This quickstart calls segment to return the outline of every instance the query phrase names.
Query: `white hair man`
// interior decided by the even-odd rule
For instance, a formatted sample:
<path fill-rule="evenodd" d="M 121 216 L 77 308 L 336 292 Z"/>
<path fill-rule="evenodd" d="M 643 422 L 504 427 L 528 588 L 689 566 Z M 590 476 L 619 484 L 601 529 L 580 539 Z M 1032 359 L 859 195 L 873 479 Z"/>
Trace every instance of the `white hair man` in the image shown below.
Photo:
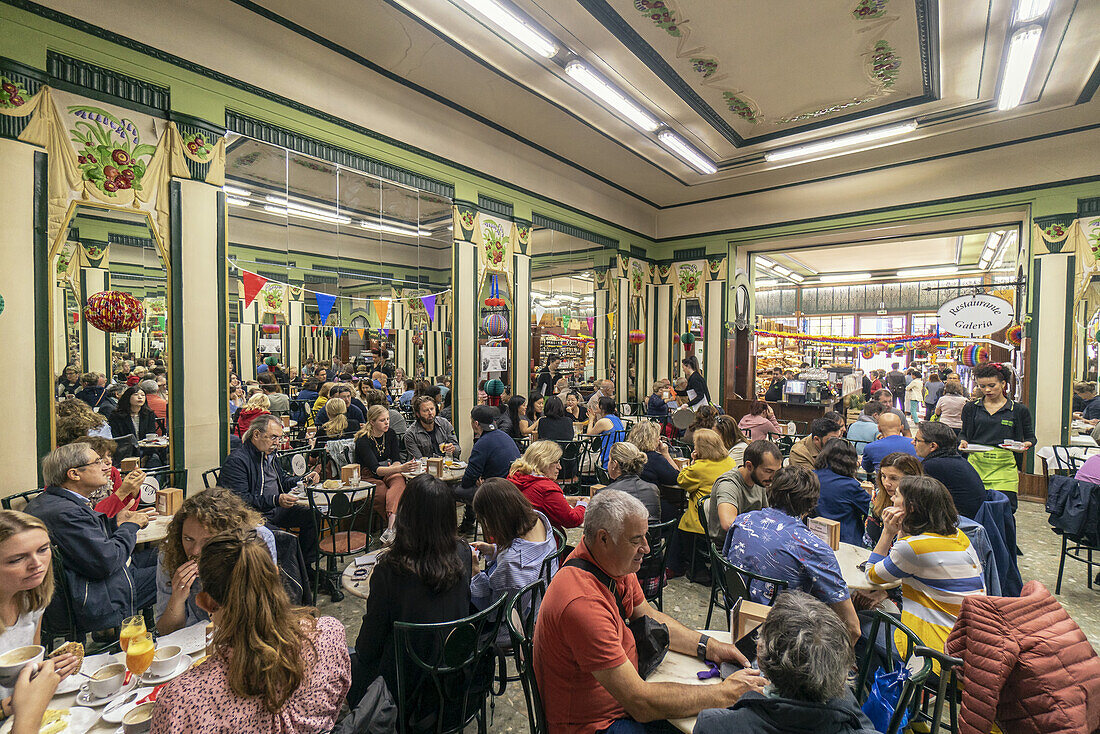
<path fill-rule="evenodd" d="M 695 715 L 703 709 L 729 707 L 748 691 L 763 689 L 764 681 L 758 671 L 747 669 L 747 661 L 733 645 L 721 643 L 690 629 L 647 604 L 635 574 L 649 548 L 647 537 L 649 513 L 638 499 L 621 491 L 606 488 L 594 497 L 585 515 L 584 538 L 551 583 L 540 608 L 534 635 L 535 669 L 549 727 L 552 731 L 585 734 L 605 730 L 613 733 L 646 731 L 644 723 Z M 646 682 L 639 674 L 635 640 L 626 623 L 647 616 L 667 626 L 671 650 L 719 662 L 734 661 L 746 667 L 715 686 Z"/>

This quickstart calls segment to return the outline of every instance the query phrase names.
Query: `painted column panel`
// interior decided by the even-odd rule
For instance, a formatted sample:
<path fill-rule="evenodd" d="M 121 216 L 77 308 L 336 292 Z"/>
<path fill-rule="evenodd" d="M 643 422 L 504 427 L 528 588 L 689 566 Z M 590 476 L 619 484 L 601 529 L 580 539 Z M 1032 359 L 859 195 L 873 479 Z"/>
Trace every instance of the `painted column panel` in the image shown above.
<path fill-rule="evenodd" d="M 647 339 L 654 339 L 653 349 L 655 372 L 655 379 L 672 378 L 671 359 L 672 351 L 671 342 L 674 327 L 672 309 L 672 285 L 659 285 L 653 287 L 655 294 L 652 317 L 655 329 L 653 334 L 647 335 Z"/>
<path fill-rule="evenodd" d="M 616 369 L 615 391 L 616 401 L 620 403 L 628 402 L 628 345 L 630 284 L 628 278 L 614 278 L 614 286 L 617 290 L 618 313 L 615 318 L 614 343 L 614 349 Z"/>
<path fill-rule="evenodd" d="M 4 299 L 4 310 L 0 318 L 0 341 L 12 360 L 18 355 L 25 368 L 10 370 L 6 378 L 5 418 L 8 425 L 19 429 L 5 431 L 4 441 L 0 441 L 0 466 L 4 467 L 5 480 L 0 495 L 15 493 L 38 486 L 36 431 L 27 430 L 37 422 L 35 370 L 26 368 L 29 364 L 49 365 L 49 339 L 40 332 L 48 327 L 46 322 L 37 323 L 35 310 L 34 161 L 35 147 L 0 138 L 0 159 L 5 162 L 0 168 L 0 209 L 5 212 L 5 224 L 0 230 L 0 257 L 5 265 L 0 270 L 0 294 Z M 49 435 L 49 409 L 42 411 L 44 424 L 38 427 Z M 49 281 L 36 284 L 41 289 L 51 288 Z M 58 374 L 50 371 L 51 385 Z M 55 299 L 63 295 L 59 292 L 52 295 Z"/>
<path fill-rule="evenodd" d="M 723 325 L 724 324 L 726 281 L 708 281 L 705 286 L 706 316 L 704 323 L 705 332 L 703 373 L 714 404 L 722 405 L 721 393 L 723 385 L 722 372 L 724 361 L 725 338 Z"/>
<path fill-rule="evenodd" d="M 610 309 L 610 291 L 606 289 L 596 289 L 594 293 L 595 327 L 595 375 L 598 380 L 608 377 L 609 358 L 611 349 L 609 342 L 610 332 L 610 325 L 607 316 Z"/>
<path fill-rule="evenodd" d="M 469 413 L 476 401 L 476 389 L 479 363 L 478 344 L 478 254 L 476 246 L 469 242 L 455 240 L 453 254 L 453 273 L 454 319 L 453 323 L 454 377 L 452 384 L 452 422 L 457 432 L 464 457 L 468 456 L 473 444 L 473 433 L 468 419 Z"/>
<path fill-rule="evenodd" d="M 171 347 L 182 351 L 185 380 L 183 384 L 183 424 L 174 418 L 174 424 L 185 432 L 183 463 L 188 470 L 189 489 L 196 491 L 201 488 L 201 472 L 222 463 L 220 434 L 224 418 L 221 414 L 220 389 L 224 345 L 219 342 L 219 330 L 213 327 L 219 320 L 219 270 L 225 263 L 214 255 L 219 232 L 217 212 L 219 189 L 201 182 L 180 181 L 181 244 L 182 259 L 171 266 L 179 269 L 183 289 L 182 312 L 171 314 L 182 326 L 182 340 Z M 252 372 L 255 368 L 255 359 L 242 360 L 242 366 Z M 178 382 L 173 379 L 173 389 L 179 389 Z M 254 328 L 245 327 L 251 333 Z"/>
<path fill-rule="evenodd" d="M 513 379 L 512 388 L 513 394 L 527 394 L 531 381 L 530 331 L 531 315 L 530 275 L 531 265 L 531 256 L 517 254 L 513 256 L 514 268 L 514 288 L 512 330 L 510 337 L 512 348 Z"/>
<path fill-rule="evenodd" d="M 111 374 L 110 335 L 88 324 L 85 319 L 81 319 L 83 371 L 100 372 L 107 375 Z M 90 296 L 110 289 L 110 272 L 104 268 L 85 267 L 80 269 L 80 286 L 82 303 L 87 303 Z M 143 352 L 134 352 L 139 355 Z"/>
<path fill-rule="evenodd" d="M 241 322 L 238 326 L 237 354 L 240 367 L 240 372 L 239 376 L 242 381 L 252 381 L 256 380 L 257 353 L 258 345 L 256 332 L 259 319 L 259 312 L 257 300 L 253 300 L 252 304 L 246 307 L 244 299 L 240 298 L 238 305 L 238 311 L 241 315 Z"/>
<path fill-rule="evenodd" d="M 1067 442 L 1070 419 L 1070 381 L 1072 377 L 1068 369 L 1073 331 L 1072 314 L 1073 287 L 1076 258 L 1073 254 L 1046 254 L 1035 258 L 1033 333 L 1034 337 L 1032 393 L 1034 397 L 1033 415 L 1038 446 L 1063 445 Z"/>
<path fill-rule="evenodd" d="M 282 362 L 288 366 L 299 367 L 303 361 L 301 350 L 302 344 L 302 325 L 304 321 L 304 301 L 292 300 L 289 304 L 289 326 L 286 330 L 286 353 Z"/>

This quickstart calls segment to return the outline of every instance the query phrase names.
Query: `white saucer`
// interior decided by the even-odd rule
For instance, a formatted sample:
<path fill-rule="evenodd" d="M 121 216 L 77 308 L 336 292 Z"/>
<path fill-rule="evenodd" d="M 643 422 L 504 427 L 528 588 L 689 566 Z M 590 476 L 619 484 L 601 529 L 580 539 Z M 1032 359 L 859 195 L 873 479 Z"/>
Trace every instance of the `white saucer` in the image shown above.
<path fill-rule="evenodd" d="M 143 684 L 154 686 L 167 682 L 177 677 L 187 670 L 193 660 L 188 654 L 182 654 L 179 663 L 174 671 L 166 675 L 160 676 L 154 676 L 148 671 L 140 677 Z"/>
<path fill-rule="evenodd" d="M 106 653 L 84 657 L 80 670 L 89 674 L 108 664 L 116 662 L 125 662 L 124 655 L 118 656 Z M 61 695 L 78 691 L 87 683 L 87 679 L 78 672 L 74 672 L 58 685 L 55 695 Z"/>
<path fill-rule="evenodd" d="M 153 691 L 153 687 L 144 687 L 139 690 L 134 702 L 126 704 L 106 713 L 102 717 L 103 720 L 113 724 L 121 724 L 123 717 L 136 706 L 136 702 L 141 700 Z"/>
<path fill-rule="evenodd" d="M 87 684 L 83 685 L 76 698 L 77 705 L 86 707 L 97 708 L 110 703 L 120 697 L 132 692 L 137 685 L 138 681 L 138 676 L 132 676 L 129 684 L 125 684 L 120 688 L 118 692 L 103 698 L 93 698 Z"/>

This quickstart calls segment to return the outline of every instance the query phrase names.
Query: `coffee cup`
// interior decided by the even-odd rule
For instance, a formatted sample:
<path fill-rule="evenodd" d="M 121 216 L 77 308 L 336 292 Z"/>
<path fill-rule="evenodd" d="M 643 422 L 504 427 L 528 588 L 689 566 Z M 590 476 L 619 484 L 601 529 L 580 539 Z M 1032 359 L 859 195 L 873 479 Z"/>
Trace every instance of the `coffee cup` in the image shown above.
<path fill-rule="evenodd" d="M 178 666 L 182 651 L 181 646 L 171 645 L 167 645 L 156 649 L 153 660 L 150 665 L 149 669 L 151 674 L 158 677 L 170 674 L 174 672 Z"/>
<path fill-rule="evenodd" d="M 10 688 L 14 687 L 16 681 L 22 669 L 28 665 L 33 665 L 41 662 L 44 658 L 45 648 L 39 645 L 29 645 L 16 648 L 0 655 L 0 686 Z"/>
<path fill-rule="evenodd" d="M 125 663 L 111 663 L 101 667 L 92 673 L 88 686 L 93 696 L 97 698 L 105 698 L 114 694 L 121 688 L 126 670 Z"/>
<path fill-rule="evenodd" d="M 154 441 L 158 438 L 157 434 L 153 433 L 150 433 L 145 435 L 145 440 L 148 441 Z"/>
<path fill-rule="evenodd" d="M 148 702 L 139 705 L 133 708 L 122 717 L 122 726 L 124 734 L 145 734 L 151 730 L 151 723 L 155 702 Z"/>

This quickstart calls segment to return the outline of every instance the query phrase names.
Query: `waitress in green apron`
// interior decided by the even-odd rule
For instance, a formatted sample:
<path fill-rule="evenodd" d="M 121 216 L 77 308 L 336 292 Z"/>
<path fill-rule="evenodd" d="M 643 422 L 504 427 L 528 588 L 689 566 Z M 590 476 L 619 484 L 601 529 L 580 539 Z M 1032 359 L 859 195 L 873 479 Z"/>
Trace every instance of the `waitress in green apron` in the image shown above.
<path fill-rule="evenodd" d="M 969 459 L 987 488 L 1005 492 L 1008 496 L 1014 513 L 1018 505 L 1018 486 L 1023 454 L 1035 444 L 1032 416 L 1027 407 L 1008 398 L 1007 393 L 1008 381 L 1013 373 L 1007 366 L 995 363 L 985 363 L 974 368 L 973 375 L 982 394 L 982 398 L 967 403 L 962 410 L 962 427 L 960 431 L 960 449 L 965 449 L 969 443 L 993 446 L 994 450 L 970 453 Z M 999 447 L 1006 441 L 1022 442 L 1022 449 L 1015 451 Z"/>

